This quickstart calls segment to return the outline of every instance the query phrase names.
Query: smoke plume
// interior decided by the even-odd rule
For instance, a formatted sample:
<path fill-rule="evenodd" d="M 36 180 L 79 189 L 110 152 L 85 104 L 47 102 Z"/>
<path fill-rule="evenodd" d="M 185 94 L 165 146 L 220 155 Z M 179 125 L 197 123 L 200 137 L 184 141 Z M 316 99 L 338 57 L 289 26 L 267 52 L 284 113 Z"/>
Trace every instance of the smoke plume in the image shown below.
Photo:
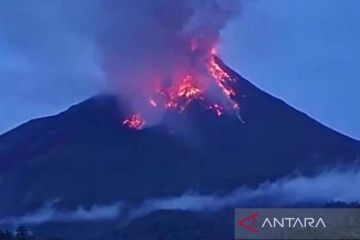
<path fill-rule="evenodd" d="M 203 65 L 210 54 L 214 52 L 220 40 L 220 31 L 225 27 L 229 20 L 238 13 L 238 0 L 185 0 L 181 1 L 175 0 L 142 0 L 138 1 L 126 0 L 119 1 L 115 0 L 105 0 L 101 8 L 102 13 L 100 18 L 98 43 L 102 57 L 103 67 L 114 91 L 118 94 L 129 112 L 142 114 L 150 121 L 157 122 L 162 110 L 149 110 L 149 100 L 152 96 L 154 89 L 159 86 L 172 87 L 178 79 L 190 74 L 205 85 L 209 83 Z"/>

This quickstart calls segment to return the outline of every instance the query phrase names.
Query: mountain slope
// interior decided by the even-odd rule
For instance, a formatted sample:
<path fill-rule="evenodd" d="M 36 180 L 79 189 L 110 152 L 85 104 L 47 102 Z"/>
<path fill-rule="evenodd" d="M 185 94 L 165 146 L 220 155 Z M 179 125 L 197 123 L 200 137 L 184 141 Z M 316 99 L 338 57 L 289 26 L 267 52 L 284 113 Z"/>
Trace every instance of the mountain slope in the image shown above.
<path fill-rule="evenodd" d="M 359 155 L 359 142 L 347 137 L 324 126 L 279 100 L 258 89 L 218 60 L 222 67 L 238 79 L 234 87 L 238 93 L 243 123 L 236 117 L 229 115 L 218 117 L 200 106 L 199 102 L 193 102 L 184 113 L 170 112 L 164 116 L 164 123 L 138 131 L 127 128 L 121 124 L 124 115 L 113 96 L 100 96 L 94 97 L 72 107 L 68 110 L 55 116 L 30 121 L 0 137 L 0 172 L 2 188 L 0 192 L 0 216 L 20 215 L 40 207 L 47 202 L 60 199 L 57 206 L 63 209 L 75 209 L 81 205 L 87 207 L 97 204 L 110 204 L 120 201 L 136 204 L 149 199 L 180 195 L 190 190 L 205 194 L 226 194 L 241 186 L 250 185 L 254 186 L 265 181 L 281 178 L 295 172 L 310 175 L 331 167 L 353 164 Z"/>

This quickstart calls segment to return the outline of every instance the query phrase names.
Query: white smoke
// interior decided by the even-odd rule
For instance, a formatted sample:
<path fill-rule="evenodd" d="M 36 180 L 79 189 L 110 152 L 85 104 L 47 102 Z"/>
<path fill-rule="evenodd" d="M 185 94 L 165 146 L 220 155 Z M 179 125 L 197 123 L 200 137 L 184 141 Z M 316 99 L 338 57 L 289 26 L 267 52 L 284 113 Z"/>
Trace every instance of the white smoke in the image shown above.
<path fill-rule="evenodd" d="M 193 193 L 186 193 L 181 196 L 159 199 L 154 199 L 146 201 L 139 207 L 133 210 L 130 214 L 130 218 L 137 218 L 158 210 L 170 210 L 205 211 L 218 211 L 228 207 L 284 207 L 297 204 L 308 203 L 323 204 L 338 201 L 347 203 L 356 202 L 360 202 L 360 171 L 358 169 L 343 171 L 336 170 L 325 172 L 314 177 L 305 177 L 301 176 L 292 178 L 286 178 L 273 182 L 265 182 L 256 188 L 240 187 L 228 195 L 220 196 L 212 195 L 204 196 Z"/>
<path fill-rule="evenodd" d="M 351 170 L 338 170 L 328 171 L 313 177 L 289 177 L 273 182 L 266 182 L 255 188 L 241 187 L 229 194 L 221 196 L 215 195 L 201 195 L 191 192 L 186 193 L 180 196 L 164 198 L 157 198 L 148 200 L 136 207 L 129 208 L 127 204 L 118 202 L 107 206 L 94 206 L 87 210 L 82 207 L 80 207 L 74 211 L 58 211 L 50 204 L 34 212 L 25 215 L 21 217 L 16 217 L 1 219 L 0 224 L 8 224 L 17 225 L 21 224 L 30 225 L 35 225 L 50 222 L 66 222 L 89 221 L 110 220 L 120 218 L 129 220 L 142 217 L 158 210 L 183 210 L 197 212 L 202 212 L 206 211 L 215 212 L 226 208 L 239 207 L 285 207 L 297 204 L 324 204 L 337 201 L 347 203 L 360 202 L 360 172 L 358 168 Z"/>
<path fill-rule="evenodd" d="M 99 221 L 102 220 L 111 220 L 116 218 L 120 215 L 122 208 L 122 203 L 116 203 L 109 205 L 103 206 L 99 205 L 95 205 L 88 209 L 81 206 L 76 209 L 72 211 L 64 211 L 56 210 L 53 203 L 50 203 L 35 211 L 20 217 L 12 217 L 0 219 L 0 225 L 10 225 L 14 226 L 21 225 L 37 225 L 45 223 L 54 222 L 62 222 L 60 223 L 69 222 Z"/>

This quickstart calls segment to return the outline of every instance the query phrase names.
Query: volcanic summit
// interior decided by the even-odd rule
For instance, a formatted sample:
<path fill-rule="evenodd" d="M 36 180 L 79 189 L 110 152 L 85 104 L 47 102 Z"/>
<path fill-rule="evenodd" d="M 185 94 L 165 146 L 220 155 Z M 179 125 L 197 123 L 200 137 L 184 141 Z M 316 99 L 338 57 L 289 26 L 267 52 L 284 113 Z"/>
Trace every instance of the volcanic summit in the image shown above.
<path fill-rule="evenodd" d="M 149 103 L 149 107 L 170 106 L 163 116 L 161 123 L 149 125 L 140 121 L 135 113 L 129 118 L 128 111 L 123 110 L 116 97 L 109 95 L 100 95 L 75 105 L 58 115 L 32 120 L 0 136 L 0 171 L 2 191 L 0 191 L 0 216 L 14 220 L 23 220 L 24 224 L 35 224 L 34 229 L 42 235 L 52 231 L 56 236 L 83 239 L 107 236 L 110 232 L 115 231 L 119 239 L 144 239 L 148 236 L 161 236 L 169 233 L 168 229 L 176 228 L 181 236 L 209 234 L 201 230 L 203 226 L 213 225 L 220 231 L 219 236 L 232 236 L 232 228 L 225 227 L 216 219 L 228 219 L 232 225 L 232 206 L 226 206 L 218 211 L 211 211 L 208 216 L 180 210 L 166 211 L 155 208 L 155 214 L 140 216 L 126 225 L 118 226 L 131 211 L 153 199 L 165 199 L 177 197 L 193 192 L 200 196 L 226 196 L 240 187 L 256 187 L 264 182 L 277 180 L 293 174 L 304 176 L 313 176 L 325 169 L 340 166 L 355 166 L 359 153 L 359 142 L 332 130 L 259 89 L 233 71 L 218 58 L 214 58 L 216 68 L 214 73 L 221 81 L 216 83 L 221 89 L 221 93 L 229 97 L 226 102 L 209 102 L 193 84 L 190 77 L 184 78 L 184 85 L 171 88 L 176 91 L 158 95 Z M 108 206 L 119 202 L 125 210 L 116 215 L 105 215 L 97 220 L 92 218 L 82 219 L 79 213 L 71 216 L 79 220 L 75 224 L 66 220 L 65 214 L 78 209 L 90 210 L 97 206 Z M 38 213 L 50 202 L 53 213 L 45 216 Z M 40 214 L 44 221 L 31 222 L 30 214 Z M 85 237 L 80 229 L 88 229 Z"/>

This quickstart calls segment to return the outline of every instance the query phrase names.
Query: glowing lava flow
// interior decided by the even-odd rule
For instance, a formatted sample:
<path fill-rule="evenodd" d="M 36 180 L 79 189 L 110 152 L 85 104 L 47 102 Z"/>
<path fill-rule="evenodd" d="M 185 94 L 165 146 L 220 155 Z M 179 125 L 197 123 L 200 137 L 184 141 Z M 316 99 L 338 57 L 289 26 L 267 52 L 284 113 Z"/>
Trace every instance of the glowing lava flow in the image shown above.
<path fill-rule="evenodd" d="M 168 89 L 164 89 L 160 90 L 161 94 L 165 97 L 165 102 L 164 107 L 170 109 L 179 109 L 180 111 L 184 111 L 188 104 L 189 104 L 196 99 L 202 99 L 202 90 L 194 81 L 193 77 L 190 75 L 186 75 L 180 82 L 179 84 L 175 86 Z"/>
<path fill-rule="evenodd" d="M 216 50 L 215 48 L 211 50 L 210 59 L 206 64 L 208 72 L 208 78 L 213 80 L 215 84 L 219 89 L 223 96 L 222 104 L 214 102 L 206 98 L 206 89 L 192 74 L 186 74 L 178 80 L 174 82 L 172 86 L 164 87 L 160 86 L 154 90 L 153 98 L 148 100 L 149 105 L 154 108 L 159 108 L 170 109 L 179 111 L 180 113 L 184 111 L 189 104 L 198 99 L 205 108 L 214 112 L 219 118 L 223 115 L 225 111 L 233 111 L 239 117 L 239 104 L 233 99 L 236 95 L 235 90 L 229 85 L 237 79 L 234 79 L 217 63 L 215 54 Z M 128 127 L 134 129 L 142 129 L 145 124 L 145 120 L 142 119 L 139 114 L 135 114 L 123 121 L 123 124 Z M 191 49 L 196 49 L 196 45 L 192 45 Z"/>
<path fill-rule="evenodd" d="M 145 124 L 145 122 L 138 114 L 134 114 L 129 118 L 124 120 L 123 123 L 123 124 L 129 128 L 141 130 L 139 129 L 142 129 Z"/>
<path fill-rule="evenodd" d="M 184 97 L 189 99 L 198 97 L 201 93 L 201 89 L 194 85 L 193 81 L 192 76 L 188 75 L 186 75 L 182 82 L 178 87 L 176 95 L 179 97 Z"/>
<path fill-rule="evenodd" d="M 216 81 L 219 87 L 220 87 L 224 94 L 231 98 L 232 97 L 233 97 L 236 95 L 234 90 L 228 86 L 226 86 L 226 82 L 229 81 L 233 81 L 233 80 L 228 73 L 223 70 L 216 62 L 215 58 L 214 57 L 209 61 L 208 66 L 209 64 L 209 71 L 212 76 Z"/>

